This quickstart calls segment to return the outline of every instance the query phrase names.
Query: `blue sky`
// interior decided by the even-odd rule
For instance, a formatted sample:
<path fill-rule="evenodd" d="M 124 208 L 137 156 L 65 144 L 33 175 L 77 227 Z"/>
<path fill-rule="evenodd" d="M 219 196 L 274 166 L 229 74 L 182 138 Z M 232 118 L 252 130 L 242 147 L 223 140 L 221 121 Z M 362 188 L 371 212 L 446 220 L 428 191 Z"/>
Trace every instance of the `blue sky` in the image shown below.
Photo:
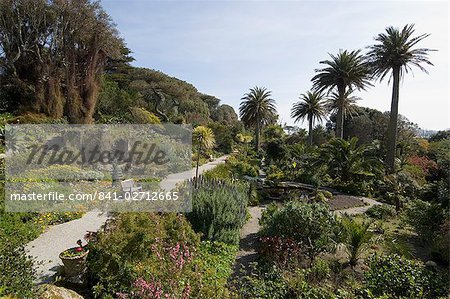
<path fill-rule="evenodd" d="M 362 49 L 373 43 L 373 37 L 390 25 L 399 26 L 409 23 L 415 23 L 417 33 L 431 33 L 430 37 L 423 41 L 421 46 L 439 50 L 430 54 L 430 59 L 436 66 L 428 68 L 429 76 L 417 70 L 406 76 L 401 86 L 399 112 L 426 129 L 442 129 L 450 127 L 449 110 L 449 18 L 450 2 L 414 1 L 264 1 L 181 1 L 103 0 L 102 4 L 113 19 L 136 60 L 133 65 L 155 69 L 193 84 L 201 92 L 214 95 L 237 110 L 242 95 L 255 85 L 264 86 L 271 90 L 283 123 L 294 124 L 289 115 L 292 104 L 297 101 L 300 94 L 311 88 L 311 78 L 320 61 L 328 58 L 328 53 L 336 53 L 341 49 Z M 365 91 L 356 94 L 363 99 L 358 104 L 385 111 L 390 109 L 391 87 L 386 80 Z"/>

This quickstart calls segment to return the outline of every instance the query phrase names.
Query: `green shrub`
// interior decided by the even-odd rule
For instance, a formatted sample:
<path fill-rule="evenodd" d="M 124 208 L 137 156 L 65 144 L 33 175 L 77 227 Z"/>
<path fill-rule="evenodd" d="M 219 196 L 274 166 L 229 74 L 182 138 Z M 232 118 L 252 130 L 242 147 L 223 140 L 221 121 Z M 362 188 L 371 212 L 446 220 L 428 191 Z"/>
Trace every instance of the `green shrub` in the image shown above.
<path fill-rule="evenodd" d="M 437 232 L 439 231 L 444 220 L 445 214 L 444 210 L 437 204 L 427 202 L 420 200 L 414 200 L 407 205 L 403 213 L 403 219 L 410 225 L 415 229 L 420 239 L 424 242 L 432 241 L 435 237 Z"/>
<path fill-rule="evenodd" d="M 217 165 L 216 167 L 203 173 L 203 176 L 208 179 L 225 180 L 231 180 L 233 176 L 231 168 L 229 164 L 225 163 L 223 164 Z"/>
<path fill-rule="evenodd" d="M 219 242 L 204 241 L 200 245 L 196 258 L 194 260 L 193 265 L 201 275 L 201 283 L 203 286 L 199 291 L 198 297 L 205 298 L 226 298 L 228 294 L 228 291 L 226 287 L 229 277 L 231 276 L 236 254 L 238 247 L 235 245 L 231 245 Z"/>
<path fill-rule="evenodd" d="M 333 241 L 334 231 L 336 227 L 336 218 L 328 209 L 326 205 L 319 203 L 306 203 L 298 201 L 290 201 L 280 208 L 274 211 L 270 217 L 265 217 L 262 223 L 262 236 L 277 236 L 292 239 L 300 244 L 302 250 L 308 256 L 312 262 L 317 255 L 322 252 L 333 250 L 335 242 Z"/>
<path fill-rule="evenodd" d="M 246 162 L 238 161 L 237 161 L 233 159 L 229 159 L 227 163 L 229 163 L 232 170 L 233 176 L 237 178 L 241 178 L 244 176 L 257 177 L 258 175 L 258 168 Z"/>
<path fill-rule="evenodd" d="M 396 212 L 395 211 L 395 207 L 392 206 L 387 204 L 384 204 L 380 205 L 374 205 L 367 210 L 366 213 L 369 217 L 380 220 L 384 220 L 389 218 L 395 216 Z"/>
<path fill-rule="evenodd" d="M 0 298 L 7 295 L 17 296 L 19 298 L 34 298 L 33 291 L 35 272 L 33 269 L 33 262 L 26 254 L 25 250 L 22 244 L 17 244 L 13 237 L 11 238 L 6 238 L 2 237 L 0 241 Z"/>
<path fill-rule="evenodd" d="M 23 245 L 27 242 L 32 240 L 38 236 L 41 231 L 42 227 L 34 221 L 37 214 L 31 213 L 9 213 L 4 211 L 4 183 L 0 180 L 0 273 L 0 297 L 8 295 L 14 295 L 20 298 L 32 298 L 32 289 L 35 272 L 33 271 L 31 259 L 26 254 Z"/>
<path fill-rule="evenodd" d="M 191 223 L 195 231 L 202 233 L 202 238 L 206 240 L 217 241 L 223 242 L 229 244 L 238 244 L 240 229 L 244 224 L 246 220 L 246 212 L 249 188 L 248 184 L 235 182 L 217 181 L 206 179 L 200 183 L 200 187 L 193 192 L 193 209 L 191 213 L 187 214 L 187 218 Z"/>
<path fill-rule="evenodd" d="M 63 124 L 68 122 L 64 119 L 56 119 L 44 114 L 34 113 L 27 113 L 15 117 L 13 118 L 8 118 L 7 123 L 14 124 Z"/>
<path fill-rule="evenodd" d="M 278 268 L 261 269 L 254 267 L 253 268 L 250 275 L 245 276 L 238 282 L 239 288 L 238 292 L 241 298 L 247 298 L 251 299 L 255 298 L 268 299 L 280 299 L 287 298 L 288 290 L 289 292 L 287 281 L 283 278 L 283 274 Z"/>
<path fill-rule="evenodd" d="M 450 221 L 449 216 L 447 216 L 436 235 L 431 246 L 431 250 L 430 254 L 434 261 L 435 260 L 441 262 L 448 265 L 450 262 Z"/>
<path fill-rule="evenodd" d="M 448 295 L 448 281 L 446 275 L 441 276 L 436 272 L 426 269 L 421 262 L 404 258 L 397 255 L 390 255 L 388 256 L 373 256 L 369 261 L 369 270 L 365 273 L 366 287 L 373 295 L 379 296 L 388 295 L 388 298 L 437 298 Z"/>
<path fill-rule="evenodd" d="M 240 280 L 239 298 L 252 299 L 260 299 L 265 298 L 270 299 L 274 298 L 293 299 L 347 299 L 356 298 L 353 294 L 353 289 L 349 286 L 348 290 L 342 287 L 347 287 L 342 281 L 339 285 L 335 285 L 328 279 L 331 275 L 331 271 L 328 265 L 324 260 L 318 259 L 312 268 L 284 271 L 274 267 L 253 267 L 251 273 Z M 362 297 L 362 298 L 367 299 L 367 297 Z"/>

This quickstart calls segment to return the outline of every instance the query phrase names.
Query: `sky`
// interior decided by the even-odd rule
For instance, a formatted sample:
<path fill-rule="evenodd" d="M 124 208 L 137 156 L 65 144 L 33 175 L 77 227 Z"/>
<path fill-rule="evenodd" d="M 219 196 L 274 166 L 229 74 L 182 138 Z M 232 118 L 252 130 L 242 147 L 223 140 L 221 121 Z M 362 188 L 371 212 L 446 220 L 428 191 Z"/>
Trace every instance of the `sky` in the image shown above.
<path fill-rule="evenodd" d="M 316 69 L 322 66 L 318 63 L 329 58 L 328 53 L 336 54 L 340 49 L 347 50 L 361 49 L 365 52 L 367 46 L 374 43 L 373 38 L 388 26 L 402 27 L 406 24 L 415 24 L 416 34 L 431 33 L 429 37 L 422 41 L 418 46 L 439 50 L 431 53 L 429 59 L 435 65 L 427 67 L 429 74 L 422 73 L 418 68 L 406 75 L 400 86 L 400 97 L 399 112 L 424 129 L 436 130 L 450 128 L 449 79 L 450 62 L 449 41 L 449 21 L 450 1 L 279 1 L 164 1 L 142 0 L 103 0 L 102 5 L 112 18 L 135 59 L 132 65 L 155 69 L 193 84 L 200 92 L 216 96 L 225 104 L 232 105 L 237 112 L 242 96 L 253 86 L 263 86 L 271 90 L 275 100 L 281 123 L 294 124 L 290 116 L 290 109 L 299 96 L 311 88 L 311 81 Z M 358 105 L 385 111 L 390 109 L 392 85 L 385 80 L 366 91 L 354 93 L 362 98 Z M 307 125 L 299 123 L 303 128 Z"/>

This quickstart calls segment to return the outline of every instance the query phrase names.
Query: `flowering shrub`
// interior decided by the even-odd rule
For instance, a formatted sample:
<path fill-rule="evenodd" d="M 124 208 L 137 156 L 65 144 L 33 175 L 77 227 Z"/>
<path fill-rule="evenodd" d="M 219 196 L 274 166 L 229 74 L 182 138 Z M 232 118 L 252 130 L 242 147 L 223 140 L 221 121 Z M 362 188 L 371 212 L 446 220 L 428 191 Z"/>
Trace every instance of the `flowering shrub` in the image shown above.
<path fill-rule="evenodd" d="M 209 242 L 199 243 L 200 239 L 183 216 L 172 214 L 161 215 L 150 213 L 123 213 L 99 234 L 96 241 L 90 241 L 90 253 L 88 257 L 88 265 L 91 273 L 94 295 L 100 297 L 114 297 L 131 299 L 144 298 L 225 298 L 227 294 L 226 285 L 234 260 L 237 247 L 215 242 Z"/>
<path fill-rule="evenodd" d="M 151 213 L 129 213 L 121 215 L 106 228 L 104 232 L 99 234 L 96 241 L 90 243 L 90 253 L 88 257 L 88 266 L 92 274 L 92 278 L 95 285 L 94 292 L 97 296 L 103 296 L 119 294 L 126 295 L 130 298 L 137 298 L 139 293 L 152 295 L 150 286 L 154 286 L 155 293 L 159 285 L 164 298 L 179 298 L 187 286 L 197 279 L 190 266 L 197 247 L 199 246 L 199 237 L 191 228 L 183 216 L 172 214 L 159 215 Z"/>

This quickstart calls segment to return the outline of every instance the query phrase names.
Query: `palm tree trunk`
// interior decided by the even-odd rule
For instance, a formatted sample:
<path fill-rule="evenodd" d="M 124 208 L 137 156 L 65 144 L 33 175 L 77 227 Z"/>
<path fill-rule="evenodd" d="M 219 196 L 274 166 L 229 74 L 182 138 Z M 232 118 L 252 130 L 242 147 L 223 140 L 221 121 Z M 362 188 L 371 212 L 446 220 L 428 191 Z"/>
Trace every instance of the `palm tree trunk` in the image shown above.
<path fill-rule="evenodd" d="M 259 152 L 260 146 L 260 126 L 261 126 L 260 122 L 259 115 L 257 115 L 256 124 L 256 128 L 255 135 L 256 133 L 255 142 L 255 148 L 256 152 Z"/>
<path fill-rule="evenodd" d="M 308 117 L 309 125 L 309 131 L 308 142 L 309 146 L 312 146 L 313 142 L 313 123 L 312 116 L 310 116 Z"/>
<path fill-rule="evenodd" d="M 398 111 L 399 95 L 399 87 L 400 71 L 400 67 L 393 67 L 393 85 L 392 100 L 391 105 L 390 116 L 388 128 L 388 146 L 386 159 L 386 163 L 389 173 L 395 173 L 395 158 L 396 154 L 397 132 Z"/>
<path fill-rule="evenodd" d="M 345 91 L 345 87 L 338 87 L 339 99 L 337 115 L 336 122 L 336 137 L 341 138 L 343 138 L 343 134 L 344 116 L 344 111 L 343 107 Z"/>

